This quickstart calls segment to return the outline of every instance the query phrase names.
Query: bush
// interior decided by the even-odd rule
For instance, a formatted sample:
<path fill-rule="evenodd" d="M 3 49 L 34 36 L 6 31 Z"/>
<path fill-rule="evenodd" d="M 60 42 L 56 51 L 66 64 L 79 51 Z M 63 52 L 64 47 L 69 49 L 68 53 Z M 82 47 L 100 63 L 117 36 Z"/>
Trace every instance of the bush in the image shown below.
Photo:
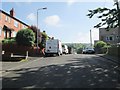
<path fill-rule="evenodd" d="M 102 41 L 98 41 L 95 45 L 95 48 L 102 48 L 107 46 L 107 43 L 106 43 Z"/>
<path fill-rule="evenodd" d="M 33 46 L 35 40 L 35 36 L 34 32 L 30 29 L 23 29 L 19 31 L 18 32 L 16 36 L 16 40 L 17 44 L 25 46 Z"/>
<path fill-rule="evenodd" d="M 1 43 L 6 44 L 14 44 L 16 42 L 15 38 L 8 38 L 1 41 L 3 42 Z"/>

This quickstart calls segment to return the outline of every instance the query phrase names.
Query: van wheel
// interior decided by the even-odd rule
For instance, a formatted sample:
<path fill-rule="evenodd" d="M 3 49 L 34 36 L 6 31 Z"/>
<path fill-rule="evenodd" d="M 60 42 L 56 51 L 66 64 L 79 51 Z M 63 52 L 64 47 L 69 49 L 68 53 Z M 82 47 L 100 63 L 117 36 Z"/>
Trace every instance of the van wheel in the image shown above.
<path fill-rule="evenodd" d="M 57 55 L 60 56 L 60 52 L 59 51 Z"/>
<path fill-rule="evenodd" d="M 45 57 L 49 56 L 47 55 L 49 54 L 45 53 Z"/>

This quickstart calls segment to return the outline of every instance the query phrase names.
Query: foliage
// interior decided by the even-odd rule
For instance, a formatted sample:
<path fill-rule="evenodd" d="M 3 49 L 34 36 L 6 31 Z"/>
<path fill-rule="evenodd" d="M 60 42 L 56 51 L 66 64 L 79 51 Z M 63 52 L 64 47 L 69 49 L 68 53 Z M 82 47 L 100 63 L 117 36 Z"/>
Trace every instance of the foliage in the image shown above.
<path fill-rule="evenodd" d="M 41 32 L 42 38 L 44 38 L 46 41 L 48 39 L 48 35 L 44 32 Z"/>
<path fill-rule="evenodd" d="M 74 49 L 77 53 L 80 53 L 81 50 L 87 46 L 85 44 L 77 43 L 63 43 L 70 47 Z"/>
<path fill-rule="evenodd" d="M 119 26 L 118 23 L 118 18 L 120 11 L 115 8 L 111 9 L 107 8 L 103 7 L 105 8 L 99 8 L 101 7 L 98 8 L 93 10 L 89 10 L 89 14 L 86 15 L 90 18 L 92 18 L 95 14 L 99 14 L 98 17 L 100 20 L 101 18 L 101 22 L 94 26 L 94 28 L 98 28 L 102 26 L 107 25 L 106 29 L 118 27 Z M 116 6 L 116 3 L 115 4 Z"/>
<path fill-rule="evenodd" d="M 95 45 L 95 48 L 100 48 L 107 47 L 107 43 L 102 41 L 98 41 Z"/>
<path fill-rule="evenodd" d="M 33 45 L 35 40 L 35 36 L 34 32 L 30 29 L 23 29 L 19 31 L 18 31 L 16 36 L 16 40 L 17 44 L 27 46 L 32 46 Z"/>
<path fill-rule="evenodd" d="M 38 32 L 38 38 L 39 36 L 38 42 L 40 42 L 41 35 L 40 31 L 36 26 L 32 25 L 32 26 L 28 28 L 31 29 L 35 34 L 35 43 L 37 43 L 37 30 Z"/>
<path fill-rule="evenodd" d="M 15 38 L 8 38 L 1 41 L 3 42 L 1 43 L 6 44 L 14 44 L 16 42 Z"/>
<path fill-rule="evenodd" d="M 45 32 L 44 30 L 42 33 L 41 31 L 42 38 L 41 43 L 38 45 L 42 48 L 45 48 L 45 44 L 47 39 L 48 39 L 48 36 Z"/>

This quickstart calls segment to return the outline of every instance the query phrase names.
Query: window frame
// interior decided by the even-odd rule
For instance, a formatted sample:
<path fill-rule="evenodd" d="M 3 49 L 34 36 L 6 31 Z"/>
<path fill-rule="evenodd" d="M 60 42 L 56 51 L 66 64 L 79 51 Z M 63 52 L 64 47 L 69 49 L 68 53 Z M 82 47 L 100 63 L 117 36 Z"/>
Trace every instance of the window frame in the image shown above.
<path fill-rule="evenodd" d="M 0 21 L 2 18 L 2 14 L 0 10 Z"/>
<path fill-rule="evenodd" d="M 0 27 L 0 37 L 2 34 L 2 27 Z"/>
<path fill-rule="evenodd" d="M 14 25 L 17 29 L 19 25 L 19 21 L 18 23 L 15 19 L 14 21 Z"/>

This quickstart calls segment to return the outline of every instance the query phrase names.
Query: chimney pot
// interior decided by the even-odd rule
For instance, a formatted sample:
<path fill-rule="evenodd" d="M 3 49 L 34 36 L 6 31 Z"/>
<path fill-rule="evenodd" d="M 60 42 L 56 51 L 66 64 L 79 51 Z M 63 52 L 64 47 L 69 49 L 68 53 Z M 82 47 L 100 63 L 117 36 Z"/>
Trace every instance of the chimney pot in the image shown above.
<path fill-rule="evenodd" d="M 15 15 L 14 9 L 13 7 L 10 11 L 10 14 L 13 18 Z"/>

